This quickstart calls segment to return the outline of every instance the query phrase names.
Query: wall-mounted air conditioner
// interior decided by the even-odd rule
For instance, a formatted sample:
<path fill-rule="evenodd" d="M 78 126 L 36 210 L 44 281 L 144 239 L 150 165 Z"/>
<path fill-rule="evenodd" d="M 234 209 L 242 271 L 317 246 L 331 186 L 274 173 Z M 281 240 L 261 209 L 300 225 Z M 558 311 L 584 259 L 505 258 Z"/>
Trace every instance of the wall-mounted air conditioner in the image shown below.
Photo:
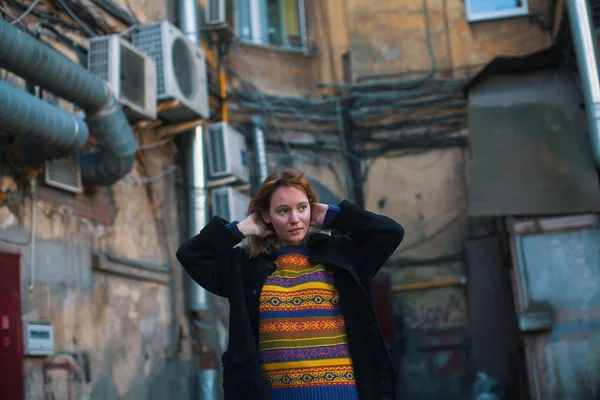
<path fill-rule="evenodd" d="M 212 211 L 213 215 L 216 215 L 229 221 L 235 221 L 233 220 L 241 221 L 247 217 L 247 211 L 250 200 L 250 197 L 235 189 L 230 187 L 221 187 L 223 188 L 213 189 L 211 193 L 212 207 Z"/>
<path fill-rule="evenodd" d="M 233 28 L 233 8 L 234 2 L 231 0 L 207 0 L 206 4 L 205 13 L 205 23 L 208 27 L 217 26 L 224 26 L 229 28 Z"/>
<path fill-rule="evenodd" d="M 174 100 L 180 103 L 182 107 L 168 107 L 163 111 L 159 111 L 159 117 L 174 122 L 180 122 L 200 118 L 209 119 L 209 100 L 205 52 L 198 46 L 189 41 L 181 31 L 167 21 L 163 20 L 152 24 L 143 25 L 135 29 L 131 35 L 134 46 L 155 60 L 157 68 L 157 98 L 159 102 Z"/>
<path fill-rule="evenodd" d="M 244 183 L 249 182 L 249 177 L 246 142 L 243 134 L 238 131 L 229 124 L 224 122 L 220 122 L 207 125 L 207 135 L 206 135 L 208 154 L 209 174 L 211 178 L 223 178 L 232 176 Z"/>
<path fill-rule="evenodd" d="M 156 119 L 157 111 L 157 73 L 155 61 L 118 35 L 101 36 L 90 39 L 90 47 L 88 55 L 88 69 L 93 73 L 99 76 L 107 82 L 122 105 L 130 121 L 142 119 Z"/>

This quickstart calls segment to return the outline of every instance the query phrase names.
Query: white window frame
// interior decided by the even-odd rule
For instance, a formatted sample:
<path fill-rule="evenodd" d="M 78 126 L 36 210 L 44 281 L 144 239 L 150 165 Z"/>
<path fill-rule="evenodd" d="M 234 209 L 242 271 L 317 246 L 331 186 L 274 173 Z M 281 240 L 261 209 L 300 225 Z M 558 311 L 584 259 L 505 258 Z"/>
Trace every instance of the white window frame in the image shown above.
<path fill-rule="evenodd" d="M 488 1 L 486 0 L 465 0 L 466 18 L 468 22 L 473 22 L 486 21 L 500 19 L 517 17 L 524 16 L 529 14 L 528 0 L 521 0 L 521 5 L 516 7 L 512 9 L 497 11 L 483 12 L 472 12 L 472 1 Z"/>
<path fill-rule="evenodd" d="M 302 45 L 297 47 L 282 45 L 277 45 L 268 43 L 267 38 L 262 33 L 267 31 L 261 25 L 267 20 L 266 15 L 267 11 L 265 0 L 248 0 L 250 11 L 250 38 L 242 37 L 238 34 L 241 43 L 284 50 L 300 52 L 306 52 L 307 46 L 306 24 L 305 11 L 305 4 L 304 0 L 297 0 L 299 15 L 300 32 Z M 236 33 L 239 32 L 239 20 L 236 15 L 235 22 Z M 235 2 L 235 13 L 240 12 L 237 0 Z"/>

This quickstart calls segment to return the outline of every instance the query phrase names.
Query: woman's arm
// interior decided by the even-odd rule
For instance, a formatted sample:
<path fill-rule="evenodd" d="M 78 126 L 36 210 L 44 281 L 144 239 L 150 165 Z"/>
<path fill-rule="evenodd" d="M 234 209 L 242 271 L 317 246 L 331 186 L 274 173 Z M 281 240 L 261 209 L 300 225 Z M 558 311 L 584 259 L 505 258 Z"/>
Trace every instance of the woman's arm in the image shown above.
<path fill-rule="evenodd" d="M 351 259 L 356 260 L 366 268 L 369 277 L 371 280 L 400 244 L 404 236 L 404 230 L 402 226 L 390 218 L 367 211 L 349 201 L 345 200 L 337 207 L 320 205 L 316 207 L 325 206 L 316 209 L 318 215 L 314 217 L 316 221 L 321 220 L 332 228 L 350 237 L 352 243 L 344 250 L 351 253 Z"/>
<path fill-rule="evenodd" d="M 235 231 L 235 225 L 227 226 L 226 221 L 218 217 L 214 217 L 202 230 L 201 232 L 183 243 L 176 252 L 176 257 L 194 281 L 207 290 L 222 297 L 228 297 L 229 293 L 231 270 L 234 260 L 242 258 L 235 254 L 243 250 L 233 248 L 243 239 Z"/>
<path fill-rule="evenodd" d="M 262 237 L 274 234 L 268 228 L 258 213 L 254 213 L 241 222 L 234 221 L 229 223 L 218 217 L 214 217 L 199 234 L 184 242 L 177 251 L 176 257 L 194 281 L 207 290 L 224 298 L 229 296 L 231 269 L 235 263 L 242 263 L 249 258 L 242 249 L 233 248 L 246 236 L 258 235 Z"/>

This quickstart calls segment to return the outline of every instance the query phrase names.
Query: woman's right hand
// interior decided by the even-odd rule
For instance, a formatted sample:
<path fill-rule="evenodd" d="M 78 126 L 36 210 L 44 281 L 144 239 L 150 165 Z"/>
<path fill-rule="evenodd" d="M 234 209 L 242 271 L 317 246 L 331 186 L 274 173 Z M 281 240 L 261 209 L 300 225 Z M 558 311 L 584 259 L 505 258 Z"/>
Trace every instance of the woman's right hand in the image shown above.
<path fill-rule="evenodd" d="M 237 228 L 246 236 L 251 236 L 266 237 L 274 234 L 275 232 L 269 228 L 263 219 L 259 212 L 255 212 L 247 217 L 246 219 L 238 223 Z"/>

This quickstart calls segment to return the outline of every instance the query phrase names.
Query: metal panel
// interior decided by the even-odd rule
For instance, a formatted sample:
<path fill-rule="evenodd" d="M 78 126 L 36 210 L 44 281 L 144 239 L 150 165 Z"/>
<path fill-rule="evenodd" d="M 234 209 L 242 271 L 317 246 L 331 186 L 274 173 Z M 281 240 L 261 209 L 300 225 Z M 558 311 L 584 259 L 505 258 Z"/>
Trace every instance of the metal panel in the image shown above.
<path fill-rule="evenodd" d="M 515 399 L 522 398 L 519 388 L 518 373 L 519 358 L 517 325 L 511 298 L 508 272 L 502 264 L 502 257 L 497 236 L 469 241 L 465 245 L 466 255 L 468 263 L 468 295 L 469 319 L 473 357 L 476 371 L 482 371 L 502 382 L 502 398 Z"/>
<path fill-rule="evenodd" d="M 552 311 L 553 323 L 550 331 L 524 335 L 524 341 L 532 399 L 555 400 L 576 399 L 580 400 L 597 399 L 600 394 L 600 229 L 597 225 L 590 227 L 571 228 L 567 230 L 530 234 L 516 234 L 511 238 L 512 252 L 515 265 L 513 278 L 517 292 L 516 301 L 517 313 L 523 313 L 544 305 Z"/>
<path fill-rule="evenodd" d="M 46 162 L 45 175 L 45 182 L 47 185 L 52 186 L 75 193 L 81 193 L 83 189 L 81 180 L 81 176 L 78 153 L 74 153 L 69 156 L 49 161 Z"/>
<path fill-rule="evenodd" d="M 393 292 L 393 299 L 395 332 L 394 348 L 400 356 L 397 365 L 400 383 L 399 398 L 406 400 L 463 400 L 467 398 L 469 390 L 467 362 L 467 304 L 463 287 L 439 287 L 423 285 L 420 290 Z M 443 262 L 414 268 L 399 268 L 392 270 L 391 278 L 393 286 L 406 286 L 418 282 L 425 283 L 446 282 L 463 277 L 463 268 L 461 264 Z"/>
<path fill-rule="evenodd" d="M 547 70 L 527 74 L 490 76 L 471 89 L 469 97 L 469 120 L 471 155 L 469 170 L 469 213 L 474 216 L 526 215 L 550 215 L 600 211 L 600 189 L 588 137 L 586 133 L 585 115 L 579 106 L 582 101 L 571 71 Z"/>
<path fill-rule="evenodd" d="M 8 399 L 24 399 L 23 374 L 22 362 L 23 350 L 21 313 L 20 278 L 20 254 L 14 254 L 0 253 L 0 357 L 2 368 L 0 375 L 0 397 Z"/>

